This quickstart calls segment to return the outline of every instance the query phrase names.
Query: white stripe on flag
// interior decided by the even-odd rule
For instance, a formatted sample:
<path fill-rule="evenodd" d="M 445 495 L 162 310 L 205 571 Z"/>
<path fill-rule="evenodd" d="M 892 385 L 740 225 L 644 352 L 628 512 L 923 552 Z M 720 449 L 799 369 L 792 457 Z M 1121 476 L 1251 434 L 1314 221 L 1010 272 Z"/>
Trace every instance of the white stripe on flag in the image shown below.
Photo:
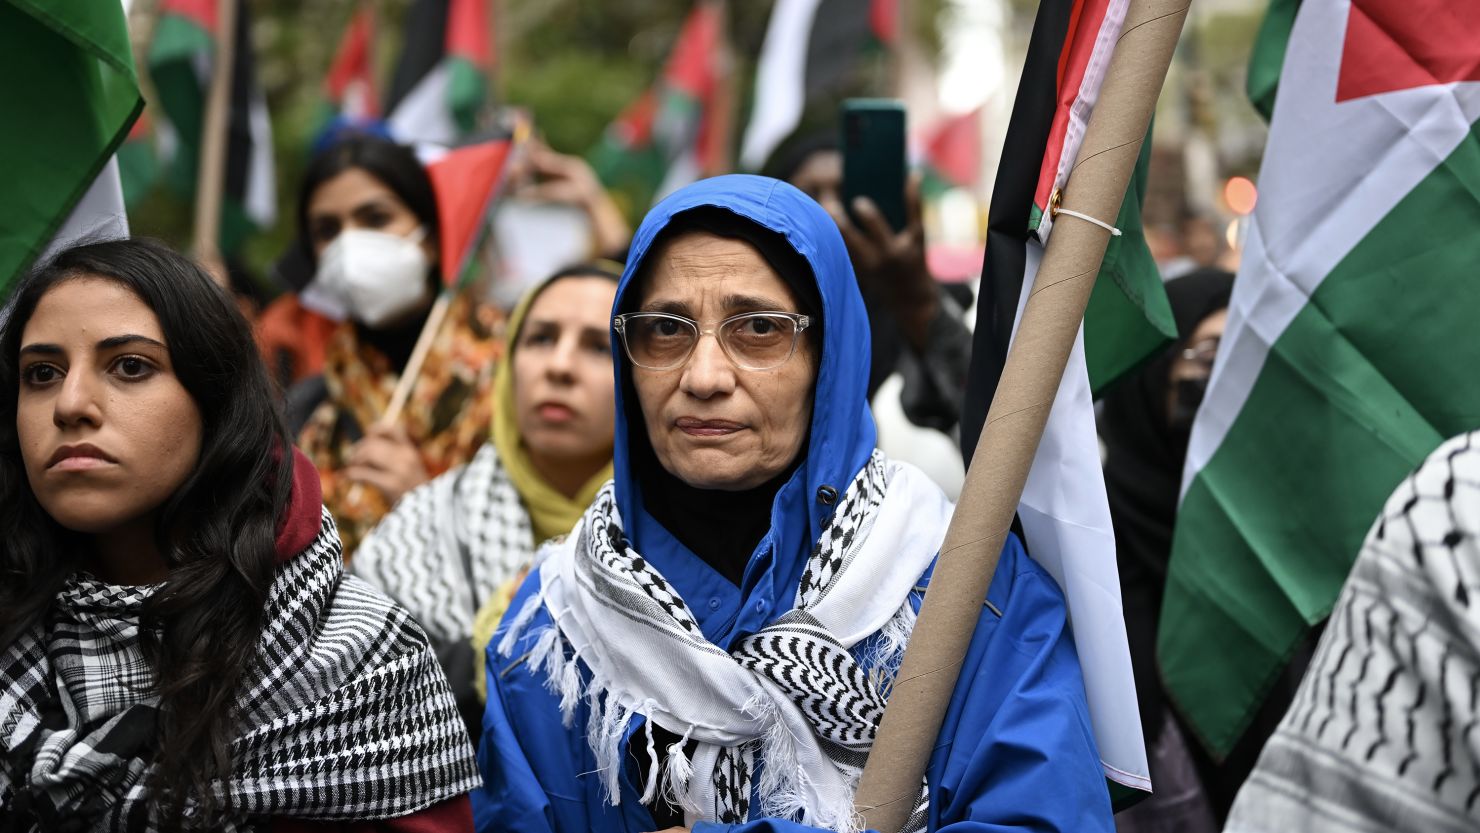
<path fill-rule="evenodd" d="M 69 215 L 37 262 L 41 264 L 69 246 L 80 243 L 125 238 L 130 235 L 117 159 L 115 155 L 109 161 Z"/>
<path fill-rule="evenodd" d="M 674 192 L 700 179 L 701 171 L 696 152 L 691 143 L 686 149 L 671 161 L 662 181 L 656 190 L 653 200 L 653 206 Z"/>
<path fill-rule="evenodd" d="M 1019 511 L 1030 555 L 1052 575 L 1064 593 L 1084 681 L 1091 721 L 1107 779 L 1147 792 L 1151 787 L 1123 613 L 1115 546 L 1093 410 L 1081 325 L 1024 488 Z M 1031 240 L 1026 245 L 1025 272 L 1014 328 L 1015 333 L 1042 260 L 1043 247 Z"/>
<path fill-rule="evenodd" d="M 743 168 L 758 171 L 774 150 L 799 124 L 804 111 L 806 92 L 806 73 L 810 35 L 821 0 L 778 0 L 772 12 L 758 62 L 752 113 L 743 138 L 740 158 Z"/>
<path fill-rule="evenodd" d="M 448 98 L 450 70 L 445 59 L 439 63 L 407 93 L 387 119 L 391 133 L 398 141 L 408 144 L 427 143 L 449 146 L 455 144 L 460 132 L 454 120 Z"/>
<path fill-rule="evenodd" d="M 251 140 L 243 206 L 247 215 L 257 227 L 265 229 L 271 227 L 276 219 L 277 203 L 271 126 L 264 92 L 258 87 L 253 89 L 248 115 L 248 123 Z"/>
<path fill-rule="evenodd" d="M 1292 30 L 1259 180 L 1260 193 L 1230 304 L 1228 323 L 1212 378 L 1192 431 L 1181 488 L 1184 495 L 1198 472 L 1210 461 L 1251 392 L 1271 348 L 1332 270 L 1392 209 L 1464 141 L 1480 114 L 1480 83 L 1437 84 L 1336 102 L 1337 77 L 1342 63 L 1350 0 L 1305 0 Z"/>

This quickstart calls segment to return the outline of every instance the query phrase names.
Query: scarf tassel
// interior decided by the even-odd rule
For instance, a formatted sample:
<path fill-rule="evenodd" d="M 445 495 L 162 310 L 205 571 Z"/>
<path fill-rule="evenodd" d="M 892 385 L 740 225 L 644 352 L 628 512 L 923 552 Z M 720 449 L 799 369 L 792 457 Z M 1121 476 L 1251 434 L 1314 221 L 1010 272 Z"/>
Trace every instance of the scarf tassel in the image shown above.
<path fill-rule="evenodd" d="M 505 629 L 504 633 L 498 644 L 497 649 L 501 656 L 508 658 L 512 655 L 516 641 L 526 628 L 544 602 L 542 594 L 536 593 L 529 597 Z"/>
<path fill-rule="evenodd" d="M 697 816 L 702 813 L 690 796 L 690 789 L 692 785 L 693 766 L 686 749 L 691 737 L 692 727 L 689 727 L 679 741 L 668 746 L 663 775 L 662 795 L 667 802 Z"/>

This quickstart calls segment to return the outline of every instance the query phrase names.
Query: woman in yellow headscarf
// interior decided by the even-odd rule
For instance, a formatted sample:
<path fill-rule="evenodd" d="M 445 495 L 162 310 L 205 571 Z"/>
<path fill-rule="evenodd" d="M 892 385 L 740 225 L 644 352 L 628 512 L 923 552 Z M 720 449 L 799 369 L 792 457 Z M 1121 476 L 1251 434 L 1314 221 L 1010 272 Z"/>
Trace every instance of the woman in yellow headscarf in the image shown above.
<path fill-rule="evenodd" d="M 561 271 L 527 293 L 510 318 L 509 349 L 499 362 L 494 389 L 493 443 L 485 444 L 469 462 L 407 493 L 361 543 L 350 570 L 406 607 L 424 628 L 450 681 L 464 719 L 476 735 L 482 709 L 475 684 L 483 675 L 471 641 L 476 614 L 527 568 L 539 543 L 569 532 L 611 472 L 614 414 L 613 374 L 610 347 L 610 318 L 618 274 L 604 267 L 586 264 Z"/>

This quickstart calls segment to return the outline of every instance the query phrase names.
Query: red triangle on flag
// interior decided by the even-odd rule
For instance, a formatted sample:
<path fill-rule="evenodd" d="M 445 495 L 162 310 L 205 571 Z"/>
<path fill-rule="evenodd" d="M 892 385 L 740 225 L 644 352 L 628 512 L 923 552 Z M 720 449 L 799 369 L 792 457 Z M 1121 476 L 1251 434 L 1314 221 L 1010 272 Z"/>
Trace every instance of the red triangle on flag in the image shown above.
<path fill-rule="evenodd" d="M 488 0 L 451 0 L 447 13 L 446 48 L 449 55 L 464 58 L 484 71 L 491 67 L 494 59 L 492 44 L 492 11 Z"/>
<path fill-rule="evenodd" d="M 1336 102 L 1423 86 L 1480 80 L 1480 4 L 1447 0 L 1351 0 L 1336 96 Z"/>
<path fill-rule="evenodd" d="M 450 287 L 456 282 L 478 239 L 478 233 L 487 215 L 488 209 L 501 184 L 512 143 L 508 140 L 496 140 L 453 149 L 427 166 L 435 194 L 441 229 L 441 260 L 444 284 Z"/>
<path fill-rule="evenodd" d="M 980 128 L 982 109 L 978 108 L 971 112 L 946 119 L 933 130 L 927 141 L 926 150 L 926 159 L 941 175 L 957 186 L 970 187 L 976 183 L 981 169 L 981 148 L 982 140 Z"/>
<path fill-rule="evenodd" d="M 158 10 L 161 15 L 177 15 L 187 18 L 208 32 L 215 33 L 218 17 L 218 0 L 162 0 Z"/>
<path fill-rule="evenodd" d="M 373 7 L 366 5 L 355 13 L 346 29 L 332 63 L 325 84 L 329 98 L 343 111 L 351 102 L 362 111 L 351 114 L 357 117 L 372 118 L 378 115 L 378 96 L 375 90 L 372 51 L 375 38 Z M 352 91 L 352 84 L 361 87 L 355 92 L 359 101 L 347 102 L 346 98 Z"/>
<path fill-rule="evenodd" d="M 715 82 L 715 57 L 722 23 L 720 7 L 715 3 L 701 2 L 694 7 L 682 27 L 665 67 L 664 80 L 669 87 L 696 99 L 707 99 Z"/>

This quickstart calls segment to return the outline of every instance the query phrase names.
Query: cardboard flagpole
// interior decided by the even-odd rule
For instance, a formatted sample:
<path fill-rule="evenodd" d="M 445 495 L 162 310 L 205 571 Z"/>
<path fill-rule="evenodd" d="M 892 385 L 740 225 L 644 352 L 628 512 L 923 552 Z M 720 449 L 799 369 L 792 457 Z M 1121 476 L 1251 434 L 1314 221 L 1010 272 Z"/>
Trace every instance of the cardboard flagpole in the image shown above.
<path fill-rule="evenodd" d="M 866 828 L 891 833 L 901 830 L 920 795 L 926 767 L 1032 463 L 1106 249 L 1110 231 L 1093 223 L 1066 215 L 1055 224 L 992 403 L 913 634 L 899 670 L 854 801 Z M 1189 0 L 1132 0 L 1077 159 L 1062 193 L 1062 208 L 1110 223 L 1117 217 L 1188 9 Z"/>
<path fill-rule="evenodd" d="M 197 256 L 225 284 L 225 271 L 219 248 L 222 203 L 224 195 L 227 149 L 227 134 L 234 63 L 238 4 L 237 0 L 219 0 L 214 63 L 202 130 L 201 157 L 198 170 L 194 219 L 194 249 Z"/>

